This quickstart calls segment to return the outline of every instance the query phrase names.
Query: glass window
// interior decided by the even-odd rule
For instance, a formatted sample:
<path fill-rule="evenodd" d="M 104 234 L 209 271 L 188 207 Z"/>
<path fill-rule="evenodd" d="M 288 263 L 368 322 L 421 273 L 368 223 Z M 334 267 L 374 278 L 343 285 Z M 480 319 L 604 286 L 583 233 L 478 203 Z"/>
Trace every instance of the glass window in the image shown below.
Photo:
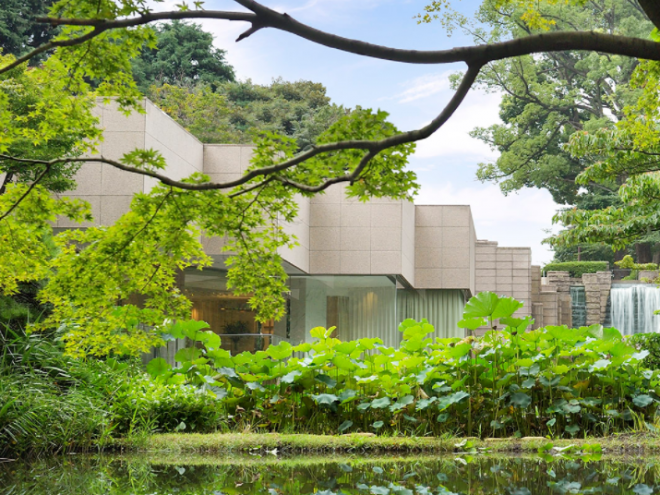
<path fill-rule="evenodd" d="M 315 327 L 337 327 L 333 336 L 343 341 L 353 340 L 366 337 L 380 337 L 387 346 L 398 346 L 400 339 L 396 321 L 396 284 L 393 278 L 385 276 L 292 276 L 290 280 L 289 313 L 288 329 L 292 343 L 311 341 L 309 331 Z M 275 324 L 275 334 L 283 336 L 284 325 Z"/>
<path fill-rule="evenodd" d="M 465 302 L 463 291 L 451 289 L 427 289 L 421 290 L 403 289 L 398 291 L 397 300 L 398 321 L 400 322 L 408 318 L 412 318 L 418 321 L 425 318 L 435 327 L 434 337 L 444 338 L 457 337 L 465 337 L 465 330 L 458 328 L 457 324 L 462 318 Z"/>

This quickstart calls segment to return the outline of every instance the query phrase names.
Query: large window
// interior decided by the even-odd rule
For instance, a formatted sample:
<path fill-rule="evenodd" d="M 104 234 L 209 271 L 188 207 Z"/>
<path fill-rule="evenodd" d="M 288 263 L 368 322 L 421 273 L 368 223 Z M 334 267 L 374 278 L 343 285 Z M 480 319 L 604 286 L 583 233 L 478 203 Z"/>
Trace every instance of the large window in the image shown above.
<path fill-rule="evenodd" d="M 461 320 L 465 302 L 463 291 L 454 289 L 429 289 L 421 290 L 407 289 L 398 291 L 397 298 L 397 320 L 402 321 L 408 318 L 419 320 L 425 318 L 436 328 L 433 337 L 445 338 L 454 337 L 464 337 L 465 333 L 463 329 L 458 328 L 457 323 Z"/>
<path fill-rule="evenodd" d="M 248 304 L 249 297 L 238 297 L 228 290 L 226 284 L 226 272 L 222 270 L 212 269 L 201 270 L 185 270 L 184 290 L 186 295 L 193 303 L 192 318 L 209 323 L 211 330 L 220 335 L 222 342 L 222 347 L 230 351 L 234 354 L 246 351 L 252 351 L 264 349 L 272 342 L 273 326 L 272 322 L 261 324 L 255 320 L 255 312 L 251 310 Z"/>
<path fill-rule="evenodd" d="M 290 338 L 293 343 L 311 341 L 309 331 L 315 327 L 338 327 L 332 336 L 344 341 L 368 337 L 380 337 L 387 346 L 397 346 L 400 341 L 396 318 L 396 283 L 392 278 L 385 276 L 291 276 L 290 281 L 290 293 L 288 327 Z M 275 334 L 284 336 L 285 326 L 278 322 L 275 326 Z"/>

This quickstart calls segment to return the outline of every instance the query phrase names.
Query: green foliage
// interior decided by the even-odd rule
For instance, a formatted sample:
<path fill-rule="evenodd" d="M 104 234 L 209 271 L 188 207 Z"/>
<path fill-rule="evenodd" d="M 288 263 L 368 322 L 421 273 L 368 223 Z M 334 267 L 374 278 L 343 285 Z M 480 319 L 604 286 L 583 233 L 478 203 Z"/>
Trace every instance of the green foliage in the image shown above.
<path fill-rule="evenodd" d="M 641 334 L 635 334 L 627 338 L 627 342 L 631 345 L 635 347 L 640 351 L 648 351 L 648 356 L 644 359 L 643 364 L 648 368 L 654 370 L 660 369 L 660 334 L 652 333 L 645 333 Z"/>
<path fill-rule="evenodd" d="M 18 57 L 42 44 L 52 37 L 55 30 L 50 25 L 36 24 L 33 17 L 47 14 L 55 0 L 3 0 L 0 10 L 0 49 L 4 55 L 10 54 Z M 39 62 L 42 57 L 38 57 L 31 61 L 32 65 Z"/>
<path fill-rule="evenodd" d="M 311 331 L 313 342 L 293 346 L 284 342 L 253 354 L 244 352 L 235 356 L 224 350 L 198 348 L 193 359 L 170 371 L 154 365 L 153 380 L 163 384 L 184 379 L 216 399 L 229 419 L 229 429 L 334 434 L 340 431 L 371 431 L 425 435 L 459 434 L 488 436 L 529 435 L 571 436 L 586 434 L 603 435 L 631 427 L 635 415 L 642 415 L 653 424 L 660 385 L 660 371 L 648 370 L 640 363 L 649 355 L 628 344 L 617 330 L 596 325 L 577 329 L 555 326 L 525 332 L 532 320 L 511 317 L 521 307 L 518 301 L 483 292 L 468 303 L 463 321 L 478 319 L 490 322 L 498 319 L 503 330 L 487 332 L 483 338 L 427 339 L 434 328 L 425 321 L 405 320 L 401 325 L 402 342 L 398 349 L 384 346 L 379 339 L 361 339 L 346 343 L 330 336 L 333 329 L 316 328 Z"/>
<path fill-rule="evenodd" d="M 170 22 L 157 25 L 154 29 L 156 38 L 155 48 L 146 47 L 133 61 L 133 74 L 140 90 L 146 94 L 151 86 L 165 83 L 172 84 L 201 83 L 209 85 L 213 88 L 222 83 L 229 81 L 234 81 L 235 76 L 233 68 L 226 62 L 225 57 L 226 51 L 213 47 L 213 36 L 209 33 L 203 31 L 200 25 L 175 20 Z"/>
<path fill-rule="evenodd" d="M 187 431 L 215 431 L 220 424 L 219 412 L 214 399 L 189 387 L 178 385 L 157 385 L 144 374 L 135 363 L 109 359 L 104 362 L 93 360 L 82 361 L 65 356 L 54 335 L 35 334 L 28 336 L 21 331 L 5 327 L 0 334 L 0 455 L 35 455 L 48 452 L 63 452 L 73 450 L 87 450 L 105 445 L 115 435 L 133 435 L 158 431 L 173 431 L 178 427 Z"/>
<path fill-rule="evenodd" d="M 582 261 L 576 262 L 555 262 L 545 265 L 542 272 L 545 274 L 550 271 L 565 271 L 569 272 L 571 277 L 579 278 L 586 273 L 595 273 L 601 271 L 609 271 L 609 263 L 605 261 Z"/>
<path fill-rule="evenodd" d="M 212 88 L 209 84 L 179 85 L 166 84 L 159 86 L 151 86 L 147 94 L 152 101 L 204 143 L 252 143 L 258 132 L 269 131 L 291 137 L 296 140 L 299 149 L 304 149 L 316 143 L 318 136 L 330 126 L 349 112 L 341 106 L 331 104 L 322 84 L 309 81 L 287 82 L 277 78 L 269 86 L 256 85 L 250 81 L 217 83 Z"/>
<path fill-rule="evenodd" d="M 474 130 L 472 134 L 499 151 L 500 155 L 494 163 L 481 163 L 477 175 L 480 180 L 499 183 L 505 195 L 528 186 L 547 189 L 557 203 L 589 208 L 581 203 L 592 196 L 605 196 L 616 199 L 616 181 L 600 187 L 590 184 L 577 184 L 574 179 L 590 163 L 572 155 L 564 146 L 576 131 L 610 128 L 623 117 L 623 108 L 635 101 L 641 92 L 628 83 L 637 64 L 635 59 L 619 56 L 612 57 L 591 52 L 558 52 L 518 57 L 491 63 L 482 73 L 479 82 L 486 90 L 501 93 L 500 114 L 503 123 Z M 516 1 L 482 1 L 474 21 L 454 12 L 447 11 L 443 18 L 449 26 L 462 28 L 474 37 L 477 43 L 519 39 L 547 31 L 553 32 L 596 31 L 645 39 L 654 27 L 639 9 L 626 0 L 600 0 L 588 3 L 582 2 L 550 1 L 536 2 Z M 531 8 L 548 23 L 530 23 L 527 17 Z"/>
<path fill-rule="evenodd" d="M 643 270 L 647 271 L 651 271 L 658 270 L 658 264 L 654 263 L 642 263 L 644 264 L 635 263 L 633 257 L 629 255 L 627 255 L 620 261 L 615 262 L 616 265 L 623 269 L 629 269 L 637 271 Z"/>

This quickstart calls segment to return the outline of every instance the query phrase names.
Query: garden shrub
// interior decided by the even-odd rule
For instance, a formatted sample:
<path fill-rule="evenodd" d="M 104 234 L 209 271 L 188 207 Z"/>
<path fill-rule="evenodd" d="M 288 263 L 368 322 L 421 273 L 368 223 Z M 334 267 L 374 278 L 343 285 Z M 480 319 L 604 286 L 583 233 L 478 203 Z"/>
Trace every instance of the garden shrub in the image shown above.
<path fill-rule="evenodd" d="M 284 342 L 255 353 L 242 353 L 235 356 L 220 348 L 220 337 L 204 330 L 204 322 L 180 322 L 170 329 L 171 338 L 187 338 L 205 345 L 182 350 L 175 357 L 183 366 L 173 369 L 162 359 L 153 360 L 147 368 L 158 383 L 193 383 L 220 400 L 232 428 L 246 430 L 332 434 L 360 431 L 395 434 L 435 435 L 452 434 L 487 437 L 516 436 L 566 436 L 603 435 L 631 428 L 635 421 L 654 423 L 660 398 L 660 371 L 646 369 L 641 362 L 650 354 L 627 343 L 618 331 L 597 325 L 577 329 L 555 326 L 528 331 L 533 319 L 510 317 L 523 303 L 483 291 L 468 302 L 460 327 L 470 330 L 498 322 L 499 331 L 489 330 L 483 338 L 432 339 L 427 336 L 435 329 L 426 321 L 405 320 L 401 325 L 402 341 L 399 348 L 387 347 L 376 337 L 344 342 L 330 336 L 334 329 L 315 328 L 310 332 L 314 341 L 294 346 Z"/>
<path fill-rule="evenodd" d="M 571 277 L 579 278 L 586 273 L 595 273 L 601 271 L 605 271 L 609 270 L 609 263 L 606 261 L 582 261 L 578 262 L 556 262 L 547 264 L 543 269 L 543 273 L 546 274 L 550 271 L 565 271 L 569 272 Z"/>
<path fill-rule="evenodd" d="M 105 444 L 113 436 L 157 431 L 170 432 L 177 430 L 214 431 L 219 424 L 219 409 L 214 398 L 190 386 L 156 384 L 136 361 L 120 362 L 114 359 L 103 361 L 92 359 L 84 361 L 65 356 L 55 337 L 42 334 L 27 335 L 21 331 L 5 327 L 4 332 L 0 332 L 0 455 L 26 456 L 75 450 L 87 450 Z"/>
<path fill-rule="evenodd" d="M 635 334 L 629 337 L 628 338 L 628 342 L 639 350 L 645 350 L 649 352 L 649 355 L 644 359 L 643 363 L 647 368 L 655 370 L 660 369 L 660 334 L 656 333 L 643 333 L 639 334 Z"/>

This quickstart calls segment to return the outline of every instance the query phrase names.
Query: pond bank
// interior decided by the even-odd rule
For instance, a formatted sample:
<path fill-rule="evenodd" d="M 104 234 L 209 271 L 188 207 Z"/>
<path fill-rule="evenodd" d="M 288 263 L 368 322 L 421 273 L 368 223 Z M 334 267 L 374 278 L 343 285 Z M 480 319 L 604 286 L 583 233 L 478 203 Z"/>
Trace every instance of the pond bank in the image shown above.
<path fill-rule="evenodd" d="M 615 454 L 634 453 L 660 453 L 660 436 L 646 433 L 640 434 L 624 434 L 602 438 L 572 439 L 558 439 L 554 440 L 540 437 L 489 439 L 482 440 L 474 438 L 467 439 L 470 443 L 466 447 L 465 438 L 445 437 L 406 437 L 372 436 L 356 434 L 334 436 L 293 434 L 222 434 L 158 434 L 143 438 L 138 441 L 120 440 L 115 443 L 114 448 L 126 451 L 170 452 L 179 453 L 224 453 L 246 451 L 269 452 L 275 449 L 282 453 L 332 452 L 389 453 L 440 453 L 461 452 L 469 448 L 483 451 L 505 453 L 537 453 L 538 449 L 551 443 L 558 448 L 574 445 L 579 449 L 583 445 L 599 444 L 605 453 Z"/>

